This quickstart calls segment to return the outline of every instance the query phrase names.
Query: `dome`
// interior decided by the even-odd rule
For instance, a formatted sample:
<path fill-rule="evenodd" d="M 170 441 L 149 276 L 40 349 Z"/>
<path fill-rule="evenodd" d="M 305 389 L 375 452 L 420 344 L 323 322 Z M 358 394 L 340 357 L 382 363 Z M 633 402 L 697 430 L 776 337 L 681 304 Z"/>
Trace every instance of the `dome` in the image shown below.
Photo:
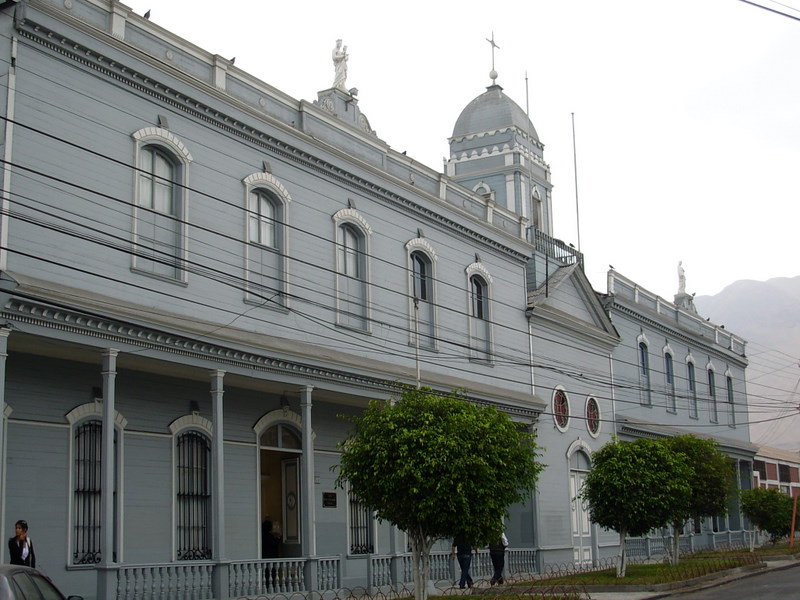
<path fill-rule="evenodd" d="M 539 141 L 535 128 L 523 109 L 502 92 L 502 87 L 498 85 L 490 85 L 486 92 L 477 97 L 462 111 L 455 124 L 452 137 L 455 138 L 467 135 L 504 129 L 513 126 L 529 135 L 535 140 Z"/>

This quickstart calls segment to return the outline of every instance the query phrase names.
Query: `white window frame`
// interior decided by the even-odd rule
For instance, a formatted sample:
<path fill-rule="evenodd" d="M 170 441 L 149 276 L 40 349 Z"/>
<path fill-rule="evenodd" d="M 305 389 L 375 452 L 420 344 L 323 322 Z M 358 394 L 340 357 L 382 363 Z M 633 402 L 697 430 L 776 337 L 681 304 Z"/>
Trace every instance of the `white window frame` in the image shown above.
<path fill-rule="evenodd" d="M 466 314 L 468 315 L 468 346 L 470 350 L 470 359 L 489 364 L 493 364 L 493 335 L 492 314 L 493 280 L 489 272 L 481 262 L 474 262 L 465 269 L 467 300 Z M 476 314 L 475 300 L 473 290 L 473 281 L 476 278 L 481 281 L 485 291 L 481 300 L 481 315 Z M 481 337 L 477 335 L 477 329 L 482 329 L 485 335 Z"/>
<path fill-rule="evenodd" d="M 276 177 L 269 173 L 259 172 L 250 175 L 243 179 L 245 215 L 244 232 L 245 247 L 244 268 L 246 285 L 245 302 L 273 309 L 285 309 L 289 307 L 290 286 L 288 269 L 289 239 L 287 224 L 289 220 L 289 211 L 292 199 L 287 189 Z M 275 240 L 271 246 L 251 239 L 252 221 L 261 215 L 254 215 L 251 204 L 253 195 L 267 195 L 264 200 L 271 203 L 274 211 L 273 231 Z M 252 268 L 261 254 L 271 255 L 275 272 L 274 276 L 266 275 L 275 285 L 264 288 L 261 279 L 264 273 L 256 273 Z"/>
<path fill-rule="evenodd" d="M 408 278 L 409 300 L 408 304 L 409 324 L 409 342 L 412 346 L 416 344 L 418 310 L 427 313 L 430 322 L 420 321 L 420 326 L 424 325 L 429 331 L 429 335 L 425 335 L 420 327 L 420 347 L 432 350 L 436 350 L 438 346 L 437 325 L 437 313 L 436 267 L 437 255 L 434 249 L 428 241 L 422 238 L 417 238 L 410 241 L 405 245 L 408 259 Z M 417 275 L 416 270 L 415 255 L 421 255 L 425 260 L 428 268 L 428 272 L 425 280 L 427 284 L 427 298 L 418 300 L 420 306 L 419 310 L 415 305 Z"/>
<path fill-rule="evenodd" d="M 182 563 L 190 563 L 196 560 L 209 560 L 213 557 L 216 550 L 213 546 L 213 529 L 214 525 L 213 502 L 213 474 L 211 470 L 213 466 L 213 457 L 209 455 L 208 473 L 210 498 L 208 502 L 208 520 L 206 524 L 208 530 L 210 549 L 212 556 L 207 559 L 200 558 L 192 559 L 177 558 L 179 542 L 177 530 L 179 523 L 179 509 L 177 497 L 179 489 L 179 481 L 178 465 L 179 459 L 177 445 L 180 437 L 189 432 L 197 432 L 203 434 L 207 439 L 210 446 L 213 442 L 213 422 L 195 413 L 178 418 L 168 426 L 173 437 L 171 446 L 172 452 L 172 524 L 171 528 L 172 540 L 172 548 L 171 555 L 173 560 Z"/>
<path fill-rule="evenodd" d="M 76 429 L 88 421 L 99 420 L 102 424 L 103 416 L 103 405 L 100 400 L 80 405 L 68 413 L 65 417 L 69 425 L 68 475 L 69 479 L 67 491 L 68 523 L 66 541 L 66 555 L 69 566 L 82 566 L 74 561 L 74 549 L 75 513 L 74 496 L 76 480 L 75 467 L 75 437 Z M 124 484 L 125 478 L 122 469 L 124 462 L 124 431 L 128 421 L 116 410 L 114 416 L 114 426 L 116 435 L 115 446 L 115 472 L 116 498 L 114 503 L 115 519 L 115 530 L 113 535 L 115 562 L 123 562 L 123 558 L 122 524 L 124 520 Z M 105 550 L 101 546 L 100 553 Z"/>
<path fill-rule="evenodd" d="M 371 331 L 371 305 L 370 260 L 372 229 L 366 220 L 353 207 L 339 211 L 333 215 L 335 241 L 337 325 L 368 333 Z M 361 314 L 348 315 L 345 306 L 347 299 L 343 297 L 346 285 L 357 285 L 360 289 L 361 297 L 363 304 Z M 352 233 L 357 235 L 360 247 L 356 249 L 357 273 L 353 274 L 348 273 L 349 255 L 345 246 L 347 233 Z"/>
<path fill-rule="evenodd" d="M 186 266 L 188 258 L 188 246 L 189 166 L 193 159 L 184 143 L 167 129 L 157 127 L 147 127 L 133 133 L 135 171 L 133 197 L 132 241 L 133 247 L 131 269 L 142 274 L 174 282 L 186 284 L 188 280 Z M 176 224 L 175 276 L 155 272 L 145 266 L 146 257 L 139 256 L 142 252 L 139 231 L 140 213 L 148 208 L 140 206 L 140 199 L 142 195 L 142 168 L 143 152 L 152 148 L 170 157 L 175 169 L 173 185 L 173 212 L 168 217 L 175 220 Z"/>

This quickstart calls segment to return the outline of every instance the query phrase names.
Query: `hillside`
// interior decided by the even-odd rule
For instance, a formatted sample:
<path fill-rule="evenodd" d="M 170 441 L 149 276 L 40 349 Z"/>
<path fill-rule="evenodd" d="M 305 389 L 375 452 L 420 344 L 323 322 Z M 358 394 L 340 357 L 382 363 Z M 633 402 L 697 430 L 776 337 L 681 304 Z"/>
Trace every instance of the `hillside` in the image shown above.
<path fill-rule="evenodd" d="M 748 340 L 747 353 L 749 361 L 747 386 L 751 410 L 750 421 L 767 421 L 751 425 L 752 442 L 793 450 L 800 450 L 800 412 L 796 409 L 800 403 L 800 310 L 800 276 L 776 278 L 765 281 L 742 280 L 733 283 L 714 296 L 697 296 L 694 301 L 700 315 Z M 788 418 L 768 421 L 783 416 Z"/>

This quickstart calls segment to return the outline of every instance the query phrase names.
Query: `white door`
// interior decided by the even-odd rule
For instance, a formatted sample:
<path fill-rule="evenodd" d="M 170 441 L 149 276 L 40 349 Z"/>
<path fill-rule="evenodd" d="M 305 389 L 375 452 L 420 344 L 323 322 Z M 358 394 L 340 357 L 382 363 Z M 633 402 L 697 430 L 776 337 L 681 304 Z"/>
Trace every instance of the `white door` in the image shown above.
<path fill-rule="evenodd" d="M 292 458 L 282 460 L 283 497 L 284 541 L 288 556 L 295 556 L 300 544 L 300 522 L 299 511 L 300 495 L 299 474 L 300 458 Z M 296 546 L 293 553 L 291 546 Z"/>
<path fill-rule="evenodd" d="M 592 563 L 591 527 L 587 508 L 585 502 L 580 499 L 579 495 L 586 477 L 586 472 L 570 470 L 570 479 L 571 515 L 574 563 L 584 565 Z"/>

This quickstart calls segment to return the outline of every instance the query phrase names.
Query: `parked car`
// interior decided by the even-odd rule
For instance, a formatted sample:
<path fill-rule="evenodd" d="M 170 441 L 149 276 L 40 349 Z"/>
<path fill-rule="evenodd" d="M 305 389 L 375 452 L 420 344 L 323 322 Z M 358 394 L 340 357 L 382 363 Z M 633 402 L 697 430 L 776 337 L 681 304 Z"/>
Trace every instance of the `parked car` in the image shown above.
<path fill-rule="evenodd" d="M 81 596 L 72 595 L 67 597 L 55 586 L 49 578 L 35 569 L 23 566 L 2 564 L 0 568 L 0 600 L 84 600 Z"/>

